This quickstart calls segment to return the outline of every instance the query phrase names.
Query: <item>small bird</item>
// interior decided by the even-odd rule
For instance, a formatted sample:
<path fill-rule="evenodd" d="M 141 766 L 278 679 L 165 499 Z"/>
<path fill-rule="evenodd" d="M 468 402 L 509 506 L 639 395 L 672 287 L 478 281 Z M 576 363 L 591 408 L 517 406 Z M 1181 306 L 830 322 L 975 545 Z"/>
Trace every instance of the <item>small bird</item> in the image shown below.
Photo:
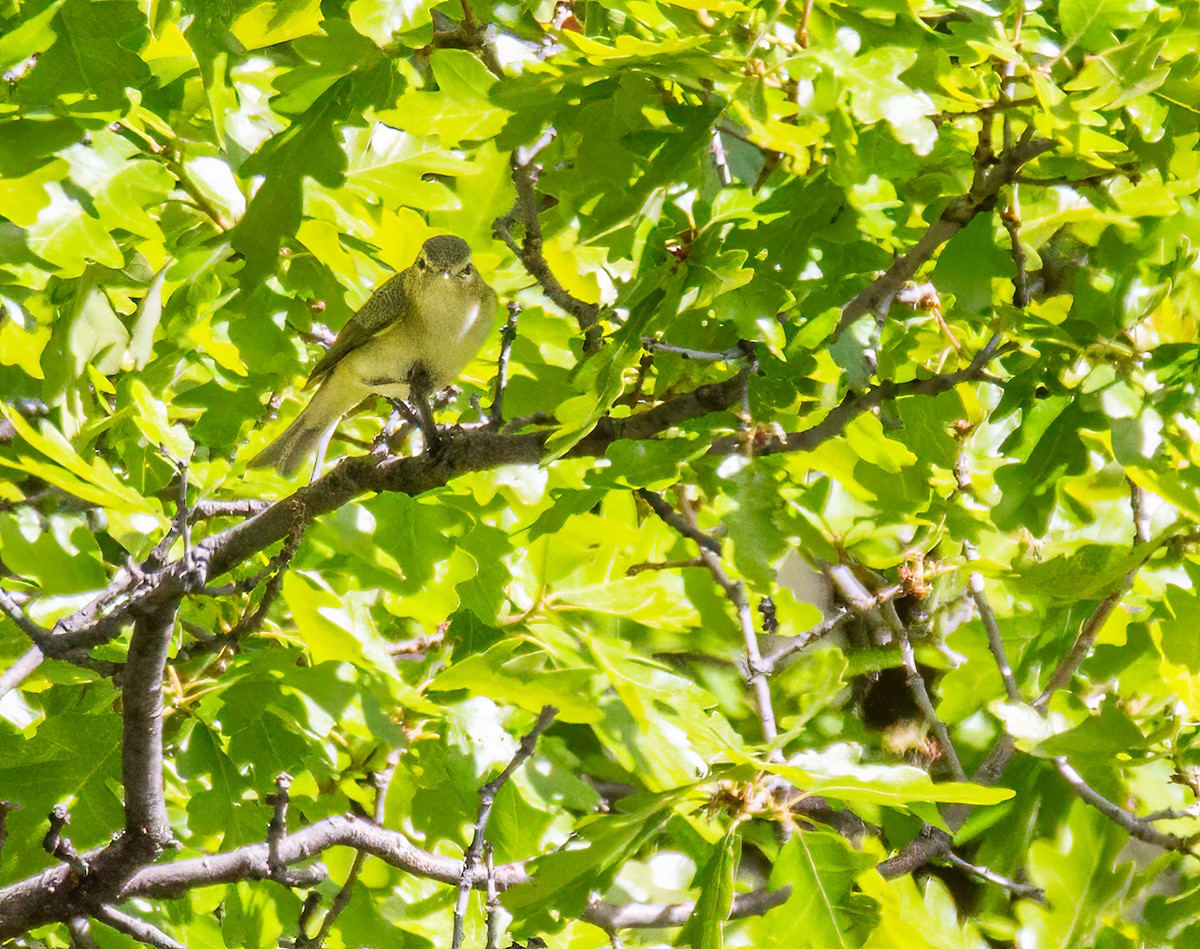
<path fill-rule="evenodd" d="M 381 285 L 342 329 L 330 348 L 314 367 L 304 387 L 318 386 L 314 396 L 288 428 L 249 462 L 252 467 L 274 466 L 283 476 L 292 476 L 310 454 L 315 453 L 314 480 L 321 470 L 328 443 L 340 419 L 371 393 L 397 399 L 412 394 L 428 437 L 432 431 L 432 416 L 426 398 L 428 393 L 453 381 L 478 351 L 491 329 L 498 298 L 474 268 L 468 243 L 457 237 L 446 235 L 427 239 L 413 264 Z"/>

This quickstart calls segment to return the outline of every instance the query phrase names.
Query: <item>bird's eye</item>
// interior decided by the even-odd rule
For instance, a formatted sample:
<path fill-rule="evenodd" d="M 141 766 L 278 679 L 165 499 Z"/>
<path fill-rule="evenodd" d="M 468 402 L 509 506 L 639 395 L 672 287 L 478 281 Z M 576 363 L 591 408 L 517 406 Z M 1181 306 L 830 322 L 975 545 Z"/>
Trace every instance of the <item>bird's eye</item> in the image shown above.
<path fill-rule="evenodd" d="M 423 256 L 418 258 L 416 262 L 418 269 L 423 271 L 427 269 L 427 261 Z"/>
<path fill-rule="evenodd" d="M 464 266 L 460 272 L 460 276 L 464 278 L 470 277 L 472 275 L 473 271 L 472 265 L 468 263 Z"/>

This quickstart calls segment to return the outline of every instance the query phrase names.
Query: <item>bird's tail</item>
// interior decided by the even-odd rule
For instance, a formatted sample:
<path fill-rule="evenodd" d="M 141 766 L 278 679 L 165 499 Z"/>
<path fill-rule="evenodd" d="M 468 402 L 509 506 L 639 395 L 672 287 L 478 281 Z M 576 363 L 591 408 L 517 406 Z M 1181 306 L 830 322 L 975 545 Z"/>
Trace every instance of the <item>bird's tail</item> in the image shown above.
<path fill-rule="evenodd" d="M 249 467 L 274 467 L 285 477 L 293 475 L 311 454 L 317 455 L 313 478 L 318 476 L 328 442 L 346 407 L 333 387 L 323 384 L 289 427 L 249 462 Z"/>

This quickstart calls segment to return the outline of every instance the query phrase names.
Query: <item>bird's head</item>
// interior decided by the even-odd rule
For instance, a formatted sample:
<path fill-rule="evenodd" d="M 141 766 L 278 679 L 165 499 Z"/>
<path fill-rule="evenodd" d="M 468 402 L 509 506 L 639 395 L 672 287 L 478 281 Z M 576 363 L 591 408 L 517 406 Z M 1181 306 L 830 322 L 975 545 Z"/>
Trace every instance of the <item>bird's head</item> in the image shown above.
<path fill-rule="evenodd" d="M 440 235 L 427 239 L 423 245 L 414 265 L 426 278 L 459 279 L 465 281 L 470 280 L 475 274 L 468 243 L 453 235 Z"/>

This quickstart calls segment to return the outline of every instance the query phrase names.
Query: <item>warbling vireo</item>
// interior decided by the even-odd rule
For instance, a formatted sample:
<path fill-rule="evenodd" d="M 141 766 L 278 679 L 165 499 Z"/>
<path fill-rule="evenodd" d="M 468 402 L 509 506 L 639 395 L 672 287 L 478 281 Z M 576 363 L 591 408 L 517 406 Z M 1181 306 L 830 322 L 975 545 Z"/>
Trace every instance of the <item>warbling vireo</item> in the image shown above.
<path fill-rule="evenodd" d="M 341 418 L 371 393 L 401 399 L 411 392 L 424 419 L 431 424 L 427 399 L 428 392 L 451 383 L 481 347 L 492 326 L 498 297 L 473 267 L 469 245 L 457 236 L 436 236 L 425 241 L 414 263 L 379 287 L 339 333 L 334 343 L 313 369 L 304 387 L 319 386 L 306 407 L 284 432 L 250 461 L 251 466 L 273 466 L 285 477 L 294 473 L 311 453 L 317 453 L 313 477 L 319 474 L 329 440 Z"/>

